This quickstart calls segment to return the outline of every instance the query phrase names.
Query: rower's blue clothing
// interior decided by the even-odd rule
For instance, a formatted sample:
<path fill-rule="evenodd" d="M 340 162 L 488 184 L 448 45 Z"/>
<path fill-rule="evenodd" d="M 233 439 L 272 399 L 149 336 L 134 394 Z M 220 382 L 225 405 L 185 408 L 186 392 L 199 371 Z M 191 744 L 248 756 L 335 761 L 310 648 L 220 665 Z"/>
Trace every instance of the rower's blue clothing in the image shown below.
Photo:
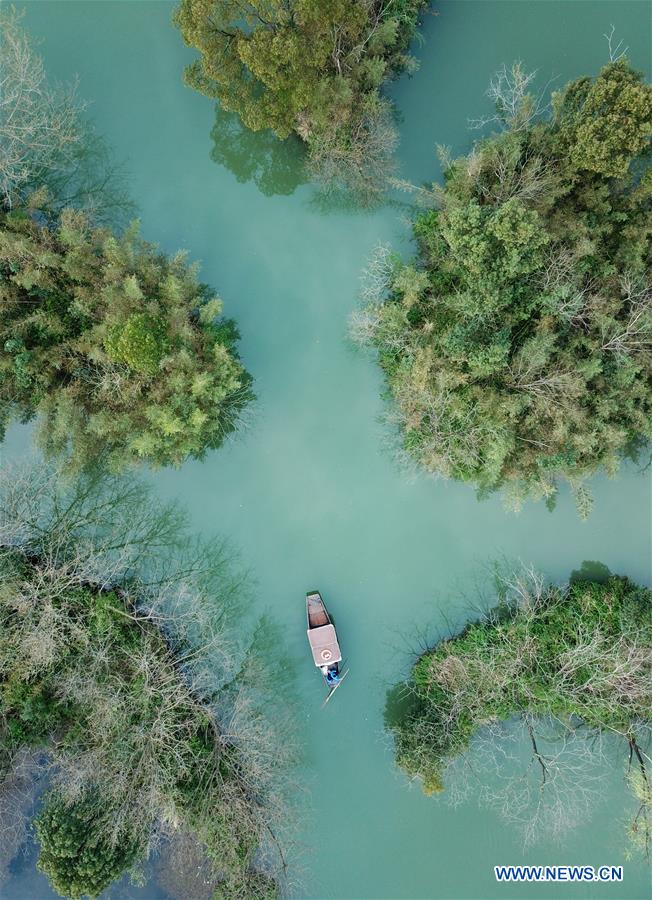
<path fill-rule="evenodd" d="M 339 680 L 339 676 L 337 672 L 328 671 L 326 676 L 326 680 L 330 683 L 337 683 Z"/>

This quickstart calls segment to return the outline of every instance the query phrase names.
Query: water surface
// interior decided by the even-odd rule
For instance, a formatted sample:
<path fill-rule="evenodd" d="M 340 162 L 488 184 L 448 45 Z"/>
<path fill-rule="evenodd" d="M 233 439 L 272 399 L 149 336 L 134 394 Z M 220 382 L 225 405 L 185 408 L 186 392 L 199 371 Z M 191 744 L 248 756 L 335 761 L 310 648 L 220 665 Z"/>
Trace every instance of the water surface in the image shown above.
<path fill-rule="evenodd" d="M 205 461 L 154 476 L 160 496 L 184 500 L 197 530 L 230 534 L 256 579 L 260 604 L 282 625 L 297 672 L 298 717 L 304 761 L 292 887 L 295 896 L 341 898 L 642 898 L 650 895 L 649 869 L 627 862 L 623 885 L 496 886 L 492 866 L 498 863 L 622 863 L 627 806 L 620 759 L 604 773 L 603 801 L 592 818 L 559 847 L 544 838 L 525 854 L 519 833 L 471 800 L 453 810 L 441 799 L 427 798 L 393 767 L 391 747 L 382 732 L 386 688 L 408 672 L 410 647 L 419 628 L 463 620 L 469 609 L 460 589 L 480 575 L 487 561 L 501 555 L 533 563 L 552 579 L 564 580 L 585 559 L 597 560 L 642 582 L 651 583 L 650 479 L 628 466 L 616 480 L 594 479 L 595 509 L 588 522 L 581 523 L 566 492 L 554 513 L 532 504 L 517 517 L 505 512 L 498 497 L 479 503 L 469 487 L 420 478 L 411 480 L 395 466 L 381 421 L 380 379 L 373 360 L 350 347 L 345 338 L 347 317 L 355 306 L 361 267 L 376 244 L 389 240 L 409 254 L 409 232 L 402 209 L 390 206 L 374 214 L 318 211 L 301 180 L 291 146 L 278 156 L 264 140 L 259 150 L 246 142 L 214 163 L 215 105 L 183 86 L 180 71 L 192 56 L 170 24 L 172 4 L 157 2 L 27 2 L 26 26 L 45 41 L 42 48 L 50 73 L 64 80 L 77 74 L 98 126 L 128 166 L 145 236 L 169 251 L 185 246 L 202 264 L 202 277 L 217 288 L 241 327 L 243 361 L 254 376 L 258 400 L 247 431 Z M 489 110 L 484 91 L 493 71 L 517 58 L 563 85 L 568 78 L 597 71 L 608 55 L 603 34 L 613 25 L 628 46 L 631 63 L 650 72 L 650 5 L 646 2 L 459 2 L 441 2 L 424 18 L 423 43 L 415 45 L 421 71 L 391 87 L 402 118 L 400 156 L 403 176 L 417 182 L 437 178 L 436 143 L 466 153 L 473 138 L 466 121 Z M 351 674 L 326 711 L 321 711 L 322 689 L 309 657 L 304 629 L 304 593 L 318 586 L 335 614 Z M 6 898 L 52 896 L 29 856 L 16 865 L 16 877 L 3 888 Z M 162 897 L 158 887 L 119 888 L 111 896 Z M 26 433 L 15 428 L 5 446 L 4 459 L 22 451 Z"/>

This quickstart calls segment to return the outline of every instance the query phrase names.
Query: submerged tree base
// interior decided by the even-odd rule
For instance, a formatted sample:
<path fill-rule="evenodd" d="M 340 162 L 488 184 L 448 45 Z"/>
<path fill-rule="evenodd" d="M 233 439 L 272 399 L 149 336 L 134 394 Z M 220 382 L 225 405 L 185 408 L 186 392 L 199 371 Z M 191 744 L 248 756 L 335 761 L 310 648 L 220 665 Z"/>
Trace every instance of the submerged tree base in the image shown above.
<path fill-rule="evenodd" d="M 640 803 L 631 830 L 632 841 L 648 851 L 652 835 L 651 760 L 640 739 L 652 724 L 652 591 L 634 584 L 624 577 L 612 576 L 600 583 L 584 580 L 579 571 L 573 584 L 566 587 L 547 586 L 536 576 L 515 577 L 501 583 L 500 603 L 481 620 L 468 625 L 459 636 L 444 641 L 418 658 L 405 689 L 410 698 L 388 724 L 395 738 L 397 762 L 408 774 L 421 777 L 426 794 L 444 791 L 445 774 L 451 765 L 469 752 L 472 743 L 489 725 L 520 720 L 527 730 L 535 771 L 539 771 L 541 792 L 546 790 L 559 766 L 548 748 L 556 742 L 555 756 L 564 741 L 580 732 L 621 736 L 629 760 L 628 779 Z M 590 766 L 590 752 L 582 763 Z"/>
<path fill-rule="evenodd" d="M 144 861 L 158 841 L 184 831 L 195 838 L 220 897 L 274 897 L 282 861 L 276 846 L 261 870 L 262 850 L 274 838 L 279 816 L 275 783 L 283 756 L 270 723 L 263 717 L 248 687 L 255 651 L 236 642 L 228 624 L 243 588 L 221 544 L 195 543 L 183 535 L 183 519 L 175 508 L 155 505 L 140 484 L 129 479 L 102 481 L 87 478 L 62 493 L 50 477 L 33 475 L 2 485 L 0 540 L 0 762 L 5 773 L 25 747 L 46 753 L 51 787 L 35 825 L 41 849 L 39 864 L 57 891 L 66 896 L 97 895 L 114 879 Z"/>
<path fill-rule="evenodd" d="M 430 208 L 416 216 L 413 227 L 419 255 L 407 265 L 382 250 L 369 266 L 365 308 L 355 319 L 356 336 L 377 351 L 391 400 L 390 422 L 398 427 L 403 454 L 428 472 L 473 484 L 481 495 L 503 489 L 509 504 L 517 509 L 525 498 L 543 499 L 553 507 L 560 482 L 569 483 L 580 515 L 587 516 L 592 502 L 584 481 L 600 469 L 614 475 L 623 457 L 630 457 L 652 437 L 652 296 L 648 242 L 652 172 L 648 163 L 648 143 L 652 128 L 652 88 L 621 59 L 607 64 L 595 79 L 580 78 L 553 95 L 550 116 L 527 91 L 532 79 L 517 63 L 510 72 L 503 70 L 491 86 L 503 131 L 478 142 L 468 156 L 452 161 L 444 153 L 445 184 L 420 193 Z"/>

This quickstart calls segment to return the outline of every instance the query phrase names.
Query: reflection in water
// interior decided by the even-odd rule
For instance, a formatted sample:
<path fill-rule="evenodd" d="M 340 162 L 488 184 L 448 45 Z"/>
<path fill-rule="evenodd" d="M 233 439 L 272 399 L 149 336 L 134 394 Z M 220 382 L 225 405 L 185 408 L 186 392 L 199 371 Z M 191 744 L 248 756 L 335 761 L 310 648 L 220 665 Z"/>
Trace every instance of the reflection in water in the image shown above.
<path fill-rule="evenodd" d="M 211 134 L 213 145 L 210 155 L 212 161 L 227 168 L 241 184 L 252 180 L 265 196 L 293 194 L 297 187 L 312 180 L 306 166 L 307 158 L 306 147 L 300 139 L 293 135 L 284 140 L 279 139 L 271 130 L 251 131 L 244 126 L 237 114 L 224 110 L 217 104 L 214 124 Z M 387 203 L 400 210 L 413 211 L 413 204 L 398 197 L 397 192 L 390 198 L 386 192 L 379 192 L 373 203 L 361 204 L 359 197 L 349 190 L 331 184 L 327 187 L 317 183 L 310 199 L 310 207 L 320 214 L 375 212 L 379 205 Z"/>
<path fill-rule="evenodd" d="M 592 560 L 584 560 L 581 565 L 580 569 L 572 571 L 569 580 L 571 584 L 587 582 L 591 582 L 601 584 L 606 584 L 612 574 L 609 568 L 604 564 L 598 561 Z"/>
<path fill-rule="evenodd" d="M 223 110 L 217 104 L 215 122 L 210 136 L 214 144 L 210 159 L 230 170 L 239 182 L 253 181 L 265 196 L 292 194 L 298 186 L 306 182 L 304 144 L 296 137 L 292 136 L 284 140 L 279 139 L 271 130 L 254 132 L 245 127 L 237 114 Z"/>
<path fill-rule="evenodd" d="M 386 698 L 383 717 L 386 728 L 391 729 L 399 726 L 408 720 L 412 715 L 416 713 L 420 704 L 415 692 L 411 690 L 409 682 L 401 682 L 388 689 L 386 693 Z"/>

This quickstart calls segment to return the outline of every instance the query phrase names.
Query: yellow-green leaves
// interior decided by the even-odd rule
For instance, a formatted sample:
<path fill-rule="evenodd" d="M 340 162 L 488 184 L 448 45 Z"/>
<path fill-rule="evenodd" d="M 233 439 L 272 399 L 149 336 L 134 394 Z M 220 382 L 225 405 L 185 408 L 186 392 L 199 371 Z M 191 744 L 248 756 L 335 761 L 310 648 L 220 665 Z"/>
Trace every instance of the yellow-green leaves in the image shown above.
<path fill-rule="evenodd" d="M 588 88 L 573 120 L 574 130 L 571 140 L 571 160 L 578 169 L 584 169 L 610 177 L 623 177 L 627 175 L 632 160 L 647 147 L 652 135 L 652 86 L 644 84 L 642 73 L 633 71 L 623 58 L 604 67 Z"/>
<path fill-rule="evenodd" d="M 420 298 L 429 285 L 428 273 L 424 270 L 418 270 L 413 266 L 407 265 L 399 267 L 393 279 L 392 286 L 402 297 L 402 301 L 405 306 L 410 307 L 414 305 Z"/>
<path fill-rule="evenodd" d="M 208 325 L 213 323 L 216 318 L 220 316 L 223 310 L 223 304 L 220 298 L 214 296 L 200 307 L 199 318 L 202 324 Z"/>
<path fill-rule="evenodd" d="M 9 420 L 40 414 L 39 443 L 50 456 L 63 454 L 66 467 L 76 472 L 103 462 L 114 473 L 143 458 L 155 465 L 179 464 L 189 456 L 201 457 L 207 448 L 217 447 L 236 424 L 238 411 L 250 399 L 249 380 L 234 351 L 237 334 L 233 324 L 220 319 L 223 303 L 198 281 L 196 267 L 188 265 L 183 253 L 169 258 L 139 238 L 137 222 L 121 236 L 90 228 L 83 215 L 65 213 L 57 229 L 44 228 L 25 217 L 5 216 L 0 223 L 0 264 L 12 275 L 0 288 L 0 347 L 6 348 L 0 362 L 0 432 Z"/>

